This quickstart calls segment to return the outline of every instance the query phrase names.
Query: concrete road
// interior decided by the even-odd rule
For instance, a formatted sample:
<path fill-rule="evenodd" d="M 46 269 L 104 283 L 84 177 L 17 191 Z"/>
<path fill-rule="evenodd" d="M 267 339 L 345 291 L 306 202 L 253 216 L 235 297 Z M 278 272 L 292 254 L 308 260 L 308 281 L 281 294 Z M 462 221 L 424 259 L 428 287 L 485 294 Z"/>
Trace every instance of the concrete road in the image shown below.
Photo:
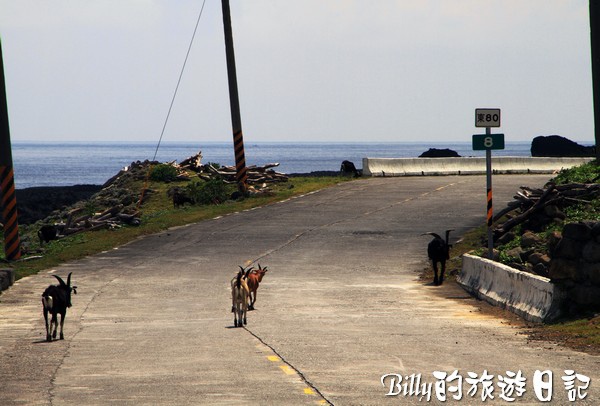
<path fill-rule="evenodd" d="M 180 228 L 141 239 L 123 247 L 23 279 L 0 297 L 0 405 L 114 405 L 129 404 L 166 405 L 202 404 L 213 405 L 361 405 L 439 403 L 433 386 L 430 403 L 422 393 L 396 394 L 399 375 L 404 385 L 419 374 L 425 391 L 438 381 L 432 372 L 457 372 L 457 380 L 447 380 L 448 403 L 480 404 L 487 381 L 494 390 L 485 403 L 508 404 L 511 396 L 522 404 L 538 404 L 538 397 L 552 396 L 552 404 L 568 404 L 567 391 L 561 377 L 569 370 L 575 370 L 575 390 L 591 377 L 591 386 L 577 394 L 577 403 L 600 403 L 600 359 L 545 343 L 529 343 L 522 331 L 503 320 L 481 314 L 478 303 L 453 284 L 437 287 L 416 280 L 426 261 L 427 232 L 455 228 L 454 237 L 485 221 L 485 176 L 364 179 L 280 203 Z M 64 276 L 71 271 L 78 289 L 65 324 L 65 340 L 46 343 L 39 294 L 52 282 L 51 272 Z M 233 328 L 229 282 L 241 264 L 259 263 L 269 269 L 259 289 L 256 310 L 248 313 L 247 328 Z M 542 186 L 547 176 L 494 176 L 495 203 L 502 208 L 520 185 Z M 526 393 L 508 392 L 509 372 L 521 372 Z M 550 375 L 546 372 L 534 383 L 536 371 L 550 371 L 554 387 L 536 396 L 535 387 L 543 388 Z M 494 375 L 470 387 L 470 373 Z M 462 377 L 462 393 L 450 391 L 459 381 Z"/>

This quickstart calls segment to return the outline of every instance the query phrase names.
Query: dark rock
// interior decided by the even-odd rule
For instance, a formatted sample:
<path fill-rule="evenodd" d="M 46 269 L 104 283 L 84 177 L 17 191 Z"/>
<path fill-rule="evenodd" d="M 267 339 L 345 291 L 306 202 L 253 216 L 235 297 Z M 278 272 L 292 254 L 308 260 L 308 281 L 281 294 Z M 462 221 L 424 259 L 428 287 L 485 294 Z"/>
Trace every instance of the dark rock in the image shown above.
<path fill-rule="evenodd" d="M 548 277 L 549 275 L 547 266 L 546 266 L 542 263 L 536 263 L 538 264 L 534 265 L 532 270 L 534 274 L 545 277 Z"/>
<path fill-rule="evenodd" d="M 584 265 L 582 269 L 582 272 L 589 281 L 593 284 L 598 285 L 600 286 L 600 263 L 590 263 L 585 265 Z"/>
<path fill-rule="evenodd" d="M 76 186 L 54 187 L 35 187 L 16 190 L 18 220 L 20 224 L 32 224 L 39 220 L 44 219 L 54 211 L 87 199 L 100 190 L 102 186 L 94 185 L 74 185 Z"/>
<path fill-rule="evenodd" d="M 595 157 L 595 146 L 583 146 L 564 137 L 556 135 L 551 135 L 549 136 L 539 136 L 534 138 L 531 145 L 531 153 L 532 157 Z"/>
<path fill-rule="evenodd" d="M 509 257 L 517 259 L 520 259 L 522 254 L 523 254 L 523 249 L 520 247 L 516 247 L 506 251 L 505 254 Z"/>
<path fill-rule="evenodd" d="M 600 288 L 595 286 L 577 285 L 570 291 L 571 299 L 580 305 L 585 306 L 591 306 L 595 308 L 600 305 Z"/>
<path fill-rule="evenodd" d="M 341 174 L 344 176 L 350 176 L 359 177 L 360 175 L 353 162 L 346 160 L 344 160 L 341 165 L 340 170 Z"/>
<path fill-rule="evenodd" d="M 596 238 L 600 237 L 600 222 L 597 222 L 593 225 L 592 230 L 592 235 L 595 239 Z M 599 240 L 598 242 L 600 242 Z"/>
<path fill-rule="evenodd" d="M 563 220 L 567 217 L 566 216 L 556 205 L 549 205 L 544 208 L 544 214 L 554 219 L 559 219 Z"/>
<path fill-rule="evenodd" d="M 15 280 L 15 274 L 13 269 L 0 269 L 0 291 L 8 289 L 8 288 L 14 284 Z"/>
<path fill-rule="evenodd" d="M 592 263 L 600 262 L 600 244 L 592 240 L 585 244 L 582 251 L 582 256 L 585 261 Z"/>
<path fill-rule="evenodd" d="M 577 223 L 570 223 L 566 224 L 563 228 L 562 234 L 563 238 L 566 238 L 578 241 L 588 241 L 591 237 L 591 228 L 589 224 L 584 222 L 579 222 Z"/>
<path fill-rule="evenodd" d="M 579 279 L 577 269 L 577 262 L 569 260 L 563 259 L 555 259 L 550 263 L 549 274 L 549 278 L 553 280 L 559 280 L 568 279 L 575 280 Z"/>
<path fill-rule="evenodd" d="M 512 262 L 508 264 L 508 266 L 514 269 L 516 269 L 523 272 L 529 272 L 529 269 L 524 265 L 519 263 L 513 262 Z"/>
<path fill-rule="evenodd" d="M 507 232 L 507 233 L 503 235 L 498 239 L 494 242 L 497 243 L 495 244 L 502 245 L 506 244 L 511 241 L 515 238 L 515 234 L 512 232 Z"/>
<path fill-rule="evenodd" d="M 542 239 L 537 235 L 531 232 L 526 232 L 522 235 L 521 240 L 521 247 L 525 248 L 534 246 L 540 243 L 541 243 Z"/>
<path fill-rule="evenodd" d="M 581 257 L 582 250 L 582 246 L 579 241 L 563 237 L 556 247 L 553 253 L 554 258 L 577 260 Z"/>
<path fill-rule="evenodd" d="M 528 262 L 535 266 L 536 265 L 541 264 L 547 267 L 550 263 L 550 258 L 545 254 L 537 252 L 535 252 L 528 256 L 527 261 Z"/>
<path fill-rule="evenodd" d="M 430 148 L 429 150 L 422 153 L 419 157 L 420 158 L 439 158 L 458 157 L 462 157 L 455 151 L 447 148 L 445 149 Z"/>
<path fill-rule="evenodd" d="M 549 235 L 548 240 L 548 250 L 551 256 L 554 256 L 554 252 L 558 244 L 562 238 L 562 234 L 558 231 L 554 231 Z"/>

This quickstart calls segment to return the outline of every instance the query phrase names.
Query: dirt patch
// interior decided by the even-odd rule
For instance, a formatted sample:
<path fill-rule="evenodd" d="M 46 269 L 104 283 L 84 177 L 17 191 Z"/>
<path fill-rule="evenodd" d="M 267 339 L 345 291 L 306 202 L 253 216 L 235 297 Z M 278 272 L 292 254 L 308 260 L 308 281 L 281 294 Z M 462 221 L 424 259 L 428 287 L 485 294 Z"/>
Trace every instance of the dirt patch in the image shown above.
<path fill-rule="evenodd" d="M 549 343 L 563 347 L 593 355 L 600 355 L 600 344 L 591 343 L 587 336 L 575 333 L 571 333 L 567 332 L 562 329 L 553 329 L 552 325 L 541 323 L 530 322 L 505 309 L 494 306 L 484 301 L 473 298 L 478 301 L 476 305 L 477 310 L 483 314 L 504 320 L 504 323 L 519 328 L 519 334 L 526 335 L 528 344 L 538 346 L 542 343 Z M 448 289 L 442 289 L 436 290 L 436 294 L 441 297 L 448 298 L 448 290 L 452 292 L 456 295 L 470 295 L 460 287 L 456 281 L 456 276 L 460 270 L 455 269 L 448 272 L 450 273 L 443 285 Z M 419 280 L 425 283 L 433 281 L 433 272 L 430 265 L 426 264 L 419 275 Z M 600 330 L 600 316 L 596 316 L 588 319 L 587 323 Z"/>

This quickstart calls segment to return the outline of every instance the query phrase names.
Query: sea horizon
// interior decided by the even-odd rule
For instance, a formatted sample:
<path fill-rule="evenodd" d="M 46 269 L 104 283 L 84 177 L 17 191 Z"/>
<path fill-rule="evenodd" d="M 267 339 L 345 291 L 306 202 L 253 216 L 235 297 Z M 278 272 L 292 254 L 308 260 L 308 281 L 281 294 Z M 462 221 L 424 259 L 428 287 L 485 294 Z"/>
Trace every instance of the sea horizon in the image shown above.
<path fill-rule="evenodd" d="M 201 151 L 203 163 L 213 162 L 223 165 L 234 165 L 233 142 L 223 142 L 219 141 L 203 142 L 166 141 L 161 143 L 157 151 L 157 143 L 149 141 L 19 141 L 12 144 L 13 163 L 16 189 L 44 186 L 101 185 L 125 167 L 136 161 L 155 160 L 162 162 L 181 161 Z M 455 150 L 461 156 L 485 156 L 485 151 L 473 151 L 470 141 L 424 142 L 293 142 L 287 141 L 269 142 L 245 141 L 245 155 L 247 165 L 264 165 L 270 163 L 281 163 L 275 170 L 286 174 L 307 173 L 321 171 L 338 171 L 343 160 L 352 161 L 360 170 L 363 158 L 403 158 L 416 157 L 431 148 Z M 530 156 L 531 141 L 507 141 L 504 150 L 493 151 L 493 156 Z"/>

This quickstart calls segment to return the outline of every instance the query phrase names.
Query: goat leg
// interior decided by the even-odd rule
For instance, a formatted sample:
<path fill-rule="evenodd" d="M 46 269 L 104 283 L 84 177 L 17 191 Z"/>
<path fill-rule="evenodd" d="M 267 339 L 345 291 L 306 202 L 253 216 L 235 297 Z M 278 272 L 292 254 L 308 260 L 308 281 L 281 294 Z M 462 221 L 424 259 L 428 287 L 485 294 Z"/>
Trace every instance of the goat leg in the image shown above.
<path fill-rule="evenodd" d="M 57 314 L 53 312 L 51 322 L 51 326 L 54 325 L 52 336 L 53 339 L 56 339 L 58 326 Z"/>
<path fill-rule="evenodd" d="M 46 333 L 46 341 L 50 342 L 51 340 L 51 336 L 50 331 L 52 326 L 50 322 L 50 326 L 49 327 L 48 320 L 48 310 L 44 308 L 43 314 L 44 314 L 45 323 Z"/>
<path fill-rule="evenodd" d="M 64 336 L 63 331 L 64 322 L 66 314 L 67 313 L 61 313 L 60 328 L 60 337 L 59 335 L 60 340 L 64 340 Z"/>
<path fill-rule="evenodd" d="M 255 290 L 254 293 L 251 304 L 251 309 L 254 310 L 254 305 L 256 301 L 257 297 L 257 290 Z"/>
<path fill-rule="evenodd" d="M 441 261 L 441 271 L 439 281 L 439 285 L 442 285 L 444 281 L 445 268 L 446 262 L 446 261 Z"/>
<path fill-rule="evenodd" d="M 438 276 L 438 268 L 437 263 L 436 261 L 432 261 L 434 273 L 434 285 L 439 285 Z"/>

